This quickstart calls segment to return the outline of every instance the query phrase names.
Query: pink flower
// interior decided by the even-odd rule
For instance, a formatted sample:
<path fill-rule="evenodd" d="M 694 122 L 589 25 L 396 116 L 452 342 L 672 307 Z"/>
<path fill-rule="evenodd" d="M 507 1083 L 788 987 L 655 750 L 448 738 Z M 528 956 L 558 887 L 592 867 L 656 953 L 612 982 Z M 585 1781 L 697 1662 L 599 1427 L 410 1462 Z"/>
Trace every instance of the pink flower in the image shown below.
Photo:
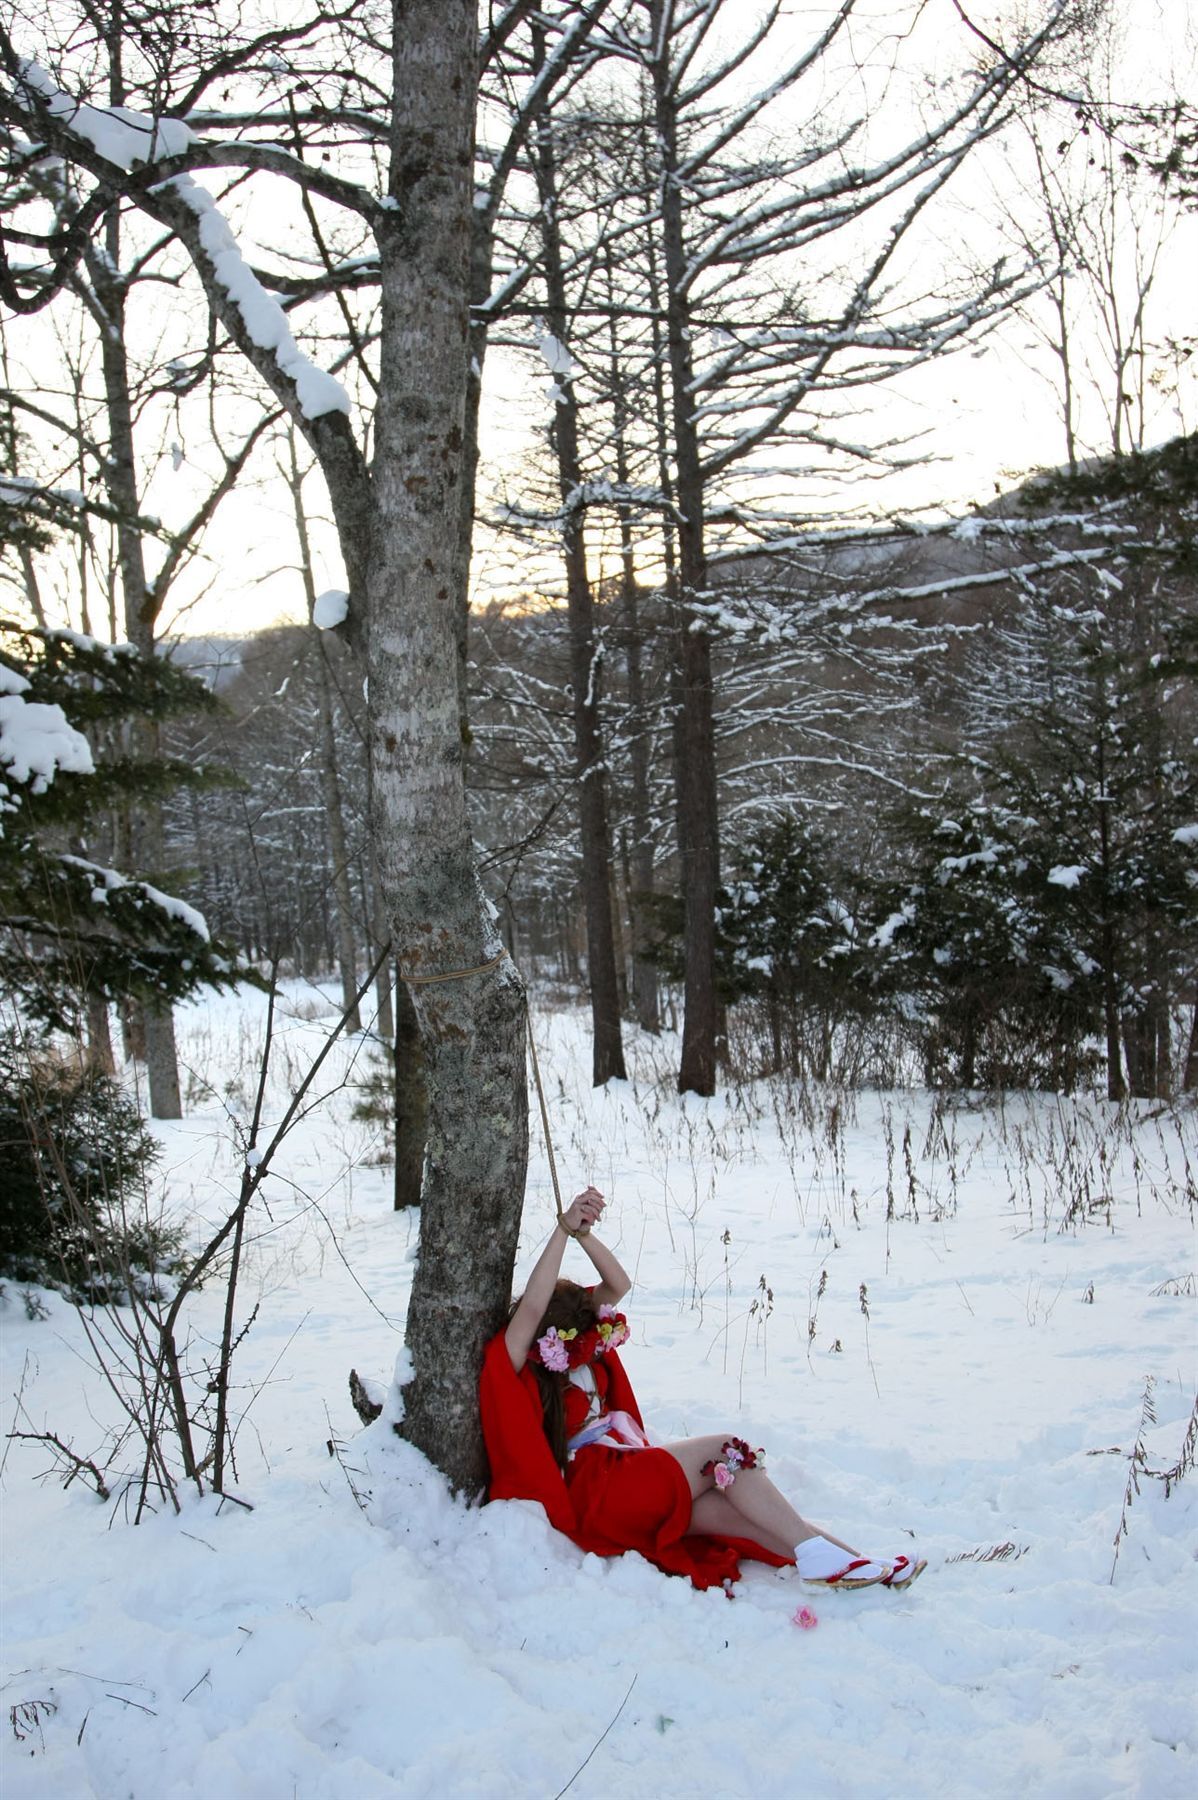
<path fill-rule="evenodd" d="M 735 1478 L 735 1474 L 726 1463 L 721 1462 L 716 1464 L 713 1472 L 716 1489 L 724 1490 L 731 1486 Z"/>
<path fill-rule="evenodd" d="M 808 1607 L 804 1605 L 799 1607 L 793 1617 L 792 1622 L 801 1629 L 808 1630 L 815 1628 L 818 1623 L 817 1615 Z"/>
<path fill-rule="evenodd" d="M 565 1372 L 569 1366 L 568 1352 L 566 1346 L 559 1337 L 556 1328 L 552 1327 L 536 1342 L 543 1366 L 555 1372 Z"/>
<path fill-rule="evenodd" d="M 597 1315 L 600 1320 L 607 1320 L 612 1319 L 617 1315 L 614 1307 L 608 1304 L 604 1304 L 599 1306 Z"/>

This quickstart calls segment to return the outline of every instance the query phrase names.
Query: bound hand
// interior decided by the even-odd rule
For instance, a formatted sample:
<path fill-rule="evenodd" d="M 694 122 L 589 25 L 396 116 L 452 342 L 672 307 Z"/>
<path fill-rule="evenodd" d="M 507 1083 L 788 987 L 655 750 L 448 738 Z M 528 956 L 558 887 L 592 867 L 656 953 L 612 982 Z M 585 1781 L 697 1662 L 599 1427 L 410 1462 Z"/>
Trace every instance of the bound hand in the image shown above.
<path fill-rule="evenodd" d="M 592 1186 L 577 1196 L 563 1215 L 563 1222 L 570 1231 L 575 1234 L 588 1230 L 600 1220 L 606 1202 L 601 1193 Z"/>

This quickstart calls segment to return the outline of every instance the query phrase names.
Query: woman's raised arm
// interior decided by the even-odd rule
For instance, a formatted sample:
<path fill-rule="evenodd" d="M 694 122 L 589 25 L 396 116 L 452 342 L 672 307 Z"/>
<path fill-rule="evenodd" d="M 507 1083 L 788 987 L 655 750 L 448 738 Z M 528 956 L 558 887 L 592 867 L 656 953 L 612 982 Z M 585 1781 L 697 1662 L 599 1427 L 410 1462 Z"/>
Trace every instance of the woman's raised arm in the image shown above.
<path fill-rule="evenodd" d="M 506 1330 L 505 1341 L 513 1366 L 517 1371 L 522 1368 L 534 1341 L 538 1327 L 553 1294 L 568 1236 L 559 1220 L 535 1266 L 524 1293 Z M 564 1213 L 564 1224 L 576 1233 L 582 1225 L 593 1226 L 601 1216 L 604 1204 L 602 1196 L 592 1187 L 576 1198 Z M 586 1248 L 602 1279 L 605 1273 L 591 1250 L 588 1236 L 579 1240 Z M 603 1252 L 622 1277 L 623 1272 L 608 1251 Z"/>
<path fill-rule="evenodd" d="M 593 1231 L 578 1240 L 601 1278 L 594 1290 L 594 1300 L 597 1305 L 617 1305 L 631 1287 L 630 1279 L 613 1252 L 605 1245 L 594 1237 Z"/>

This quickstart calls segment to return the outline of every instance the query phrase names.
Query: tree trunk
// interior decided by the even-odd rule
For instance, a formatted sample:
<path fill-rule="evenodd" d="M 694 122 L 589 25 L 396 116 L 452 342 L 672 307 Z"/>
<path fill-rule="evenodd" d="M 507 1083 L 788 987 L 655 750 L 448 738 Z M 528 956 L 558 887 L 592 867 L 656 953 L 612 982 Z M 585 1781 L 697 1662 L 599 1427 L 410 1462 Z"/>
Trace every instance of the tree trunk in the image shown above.
<path fill-rule="evenodd" d="M 685 915 L 685 1007 L 678 1091 L 709 1095 L 715 1092 L 717 1013 L 715 974 L 715 905 L 718 882 L 711 637 L 690 609 L 693 602 L 707 595 L 703 480 L 691 392 L 693 382 L 681 189 L 675 173 L 678 163 L 676 93 L 671 77 L 663 0 L 650 0 L 651 31 L 661 50 L 652 67 L 661 182 L 662 235 L 676 481 L 680 625 L 678 649 L 681 695 L 678 813 Z"/>
<path fill-rule="evenodd" d="M 92 1067 L 107 1075 L 115 1073 L 115 1060 L 110 1029 L 109 1004 L 103 996 L 90 994 L 87 1003 L 87 1047 L 88 1059 Z"/>
<path fill-rule="evenodd" d="M 394 1138 L 395 1144 L 394 1209 L 401 1210 L 420 1205 L 428 1129 L 428 1100 L 418 1019 L 409 990 L 401 980 L 395 990 L 395 1022 L 393 1056 L 394 1078 Z"/>
<path fill-rule="evenodd" d="M 586 557 L 577 400 L 572 380 L 560 371 L 553 430 L 563 511 L 562 548 L 565 568 L 570 651 L 571 696 L 593 1042 L 593 1086 L 625 1075 L 609 877 L 612 855 L 605 787 L 606 771 L 600 717 L 601 662 Z M 537 131 L 536 162 L 549 331 L 564 351 L 568 343 L 569 327 L 558 217 L 552 119 Z M 534 28 L 534 68 L 543 58 L 543 35 Z"/>
<path fill-rule="evenodd" d="M 1196 998 L 1192 1013 L 1190 1033 L 1184 1067 L 1182 1086 L 1185 1092 L 1198 1092 L 1198 998 Z"/>
<path fill-rule="evenodd" d="M 120 214 L 115 206 L 106 217 L 104 253 L 94 252 L 87 259 L 97 308 L 109 441 L 104 470 L 109 500 L 117 514 L 116 530 L 126 636 L 143 658 L 156 655 L 157 598 L 147 581 L 139 517 L 140 505 L 135 458 L 133 417 L 126 348 L 126 280 L 121 274 Z M 145 1052 L 150 1113 L 156 1119 L 179 1119 L 182 1113 L 173 1017 L 170 1006 L 146 1006 L 144 1014 Z M 151 880 L 161 879 L 164 857 L 162 810 L 157 797 L 145 796 L 125 822 L 133 870 Z M 156 758 L 160 749 L 160 731 L 153 720 L 135 726 L 143 754 Z M 115 106 L 125 100 L 117 44 L 110 45 L 110 97 Z"/>
<path fill-rule="evenodd" d="M 620 595 L 628 703 L 627 729 L 629 742 L 631 852 L 621 840 L 626 864 L 627 905 L 631 939 L 631 1005 L 636 1020 L 642 1028 L 656 1035 L 660 1028 L 657 970 L 649 958 L 648 901 L 653 891 L 655 870 L 650 822 L 650 754 L 648 716 L 644 693 L 643 644 L 630 508 L 622 505 L 618 514 L 621 564 Z M 630 478 L 627 438 L 628 412 L 617 325 L 611 246 L 604 252 L 609 306 L 609 379 L 612 395 L 617 481 L 625 489 Z"/>
<path fill-rule="evenodd" d="M 179 1119 L 183 1116 L 173 1015 L 169 1007 L 147 1007 L 145 1013 L 146 1050 L 145 1061 L 151 1115 L 157 1119 Z"/>
<path fill-rule="evenodd" d="M 1111 857 L 1109 808 L 1101 803 L 1098 808 L 1101 896 L 1100 931 L 1100 958 L 1106 1050 L 1108 1100 L 1121 1103 L 1127 1092 L 1123 1074 L 1116 957 L 1116 933 L 1111 911 L 1110 869 Z M 1100 737 L 1098 745 L 1098 774 L 1099 790 L 1105 793 L 1106 767 L 1103 741 Z"/>
<path fill-rule="evenodd" d="M 485 1340 L 502 1322 L 511 1288 L 527 1160 L 524 991 L 482 900 L 465 802 L 456 629 L 469 566 L 460 528 L 465 414 L 477 11 L 473 0 L 393 0 L 394 70 L 388 201 L 378 223 L 382 310 L 373 489 L 365 579 L 369 605 L 371 800 L 375 851 L 402 975 L 481 971 L 411 987 L 429 1077 L 429 1138 L 418 1260 L 406 1327 L 414 1374 L 404 1391 L 403 1434 L 435 1460 L 457 1490 L 478 1493 L 487 1477 L 477 1410 L 477 1375 Z"/>
<path fill-rule="evenodd" d="M 347 1031 L 358 1032 L 363 1028 L 356 999 L 358 983 L 350 873 L 340 781 L 337 766 L 333 695 L 328 662 L 327 635 L 312 625 L 315 640 L 318 717 L 319 769 L 323 810 L 329 846 L 337 960 Z M 309 617 L 312 622 L 317 597 L 303 493 L 303 479 L 299 465 L 294 428 L 287 433 L 289 458 L 288 483 L 291 491 L 300 557 L 300 569 Z"/>
<path fill-rule="evenodd" d="M 389 938 L 387 911 L 376 863 L 372 856 L 367 862 L 359 865 L 359 879 L 366 916 L 369 959 L 372 964 Z M 387 1042 L 394 1043 L 396 1035 L 395 991 L 396 981 L 392 956 L 383 961 L 376 979 L 376 1011 L 375 1030 L 378 1036 Z"/>
<path fill-rule="evenodd" d="M 126 1061 L 145 1061 L 146 1042 L 144 1009 L 136 1001 L 126 1000 L 121 1006 L 122 1049 Z"/>

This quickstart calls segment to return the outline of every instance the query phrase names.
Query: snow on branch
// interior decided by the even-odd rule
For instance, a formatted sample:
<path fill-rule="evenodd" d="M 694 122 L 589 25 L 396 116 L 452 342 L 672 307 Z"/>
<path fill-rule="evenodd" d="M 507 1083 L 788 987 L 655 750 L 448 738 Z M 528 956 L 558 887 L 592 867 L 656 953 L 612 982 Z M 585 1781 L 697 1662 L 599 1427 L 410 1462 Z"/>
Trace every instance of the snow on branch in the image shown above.
<path fill-rule="evenodd" d="M 207 944 L 210 940 L 210 932 L 205 918 L 198 910 L 179 898 L 165 893 L 144 880 L 131 880 L 118 872 L 71 854 L 61 854 L 58 859 L 61 864 L 78 871 L 93 882 L 91 899 L 97 904 L 104 904 L 111 893 L 126 893 L 137 901 L 147 903 L 169 918 L 182 924 Z"/>
<path fill-rule="evenodd" d="M 68 773 L 94 774 L 94 764 L 88 740 L 68 721 L 59 704 L 25 701 L 22 693 L 30 684 L 12 669 L 0 663 L 0 688 L 7 690 L 0 695 L 0 814 L 15 809 L 8 781 L 27 785 L 34 794 L 44 793 L 60 770 Z"/>
<path fill-rule="evenodd" d="M 195 240 L 216 284 L 240 316 L 252 346 L 271 355 L 281 372 L 293 383 L 300 412 L 308 420 L 351 409 L 348 392 L 339 380 L 317 367 L 295 341 L 281 305 L 267 293 L 243 256 L 232 230 L 212 195 L 185 171 L 154 184 L 148 193 L 181 201 L 196 221 Z M 19 84 L 31 109 L 35 104 L 76 141 L 89 146 L 106 162 L 126 171 L 198 150 L 205 160 L 225 161 L 230 153 L 221 149 L 210 152 L 183 121 L 140 114 L 126 107 L 99 108 L 75 99 L 58 88 L 50 74 L 31 60 L 18 63 Z M 294 160 L 282 155 L 282 163 L 289 169 Z"/>
<path fill-rule="evenodd" d="M 215 277 L 241 315 L 250 339 L 258 348 L 272 352 L 280 370 L 294 382 L 299 405 L 305 417 L 313 419 L 334 411 L 349 414 L 349 394 L 341 382 L 317 367 L 295 342 L 281 305 L 267 294 L 241 253 L 233 233 L 210 193 L 185 174 L 163 184 L 180 197 L 198 219 L 198 238 Z"/>
<path fill-rule="evenodd" d="M 188 124 L 174 118 L 155 118 L 121 106 L 101 109 L 77 100 L 59 89 L 50 74 L 34 61 L 23 59 L 18 65 L 20 81 L 43 101 L 51 117 L 62 122 L 76 135 L 88 142 L 105 160 L 124 170 L 131 170 L 135 165 L 177 155 L 198 141 Z"/>

